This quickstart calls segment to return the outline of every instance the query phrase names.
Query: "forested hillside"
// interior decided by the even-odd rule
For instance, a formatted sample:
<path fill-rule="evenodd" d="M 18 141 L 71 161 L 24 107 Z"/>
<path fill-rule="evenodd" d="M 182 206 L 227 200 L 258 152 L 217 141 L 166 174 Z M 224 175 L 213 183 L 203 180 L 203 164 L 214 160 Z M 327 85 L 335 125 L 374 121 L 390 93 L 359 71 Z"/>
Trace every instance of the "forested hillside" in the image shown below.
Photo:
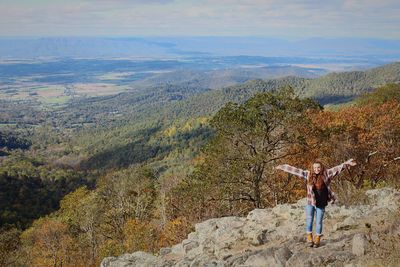
<path fill-rule="evenodd" d="M 397 62 L 362 72 L 353 72 L 333 73 L 311 81 L 306 86 L 305 95 L 307 96 L 320 98 L 325 103 L 329 103 L 333 100 L 342 100 L 341 97 L 346 101 L 346 97 L 353 97 L 361 94 L 388 83 L 394 83 L 399 82 L 400 72 L 400 63 Z"/>
<path fill-rule="evenodd" d="M 343 199 L 349 203 L 358 201 L 356 191 L 388 185 L 399 188 L 400 124 L 400 62 L 364 72 L 335 73 L 316 79 L 289 77 L 264 81 L 255 80 L 239 85 L 216 89 L 170 84 L 121 93 L 115 96 L 76 99 L 66 106 L 51 110 L 28 109 L 21 103 L 5 101 L 7 113 L 3 113 L 1 119 L 9 124 L 0 129 L 1 152 L 0 179 L 0 265 L 35 266 L 61 265 L 66 266 L 96 266 L 104 257 L 134 250 L 158 251 L 160 247 L 169 246 L 182 240 L 194 224 L 207 218 L 231 215 L 242 215 L 255 208 L 271 207 L 277 204 L 291 202 L 303 195 L 303 184 L 296 179 L 272 172 L 273 166 L 285 162 L 306 168 L 312 159 L 319 157 L 329 166 L 352 157 L 360 164 L 336 184 Z M 325 111 L 321 104 L 349 101 L 348 105 Z"/>
<path fill-rule="evenodd" d="M 348 101 L 361 94 L 388 83 L 395 83 L 400 81 L 400 63 L 394 63 L 363 72 L 346 72 L 329 74 L 320 78 L 312 79 L 293 77 L 287 77 L 278 79 L 249 81 L 243 84 L 212 90 L 188 84 L 184 85 L 176 85 L 172 84 L 143 89 L 139 92 L 122 93 L 114 97 L 105 97 L 94 99 L 83 99 L 72 103 L 67 108 L 60 111 L 60 119 L 79 121 L 83 123 L 106 120 L 111 121 L 122 119 L 132 122 L 169 118 L 173 119 L 188 118 L 213 114 L 227 102 L 242 102 L 246 100 L 257 92 L 267 92 L 287 85 L 293 87 L 296 93 L 302 97 L 314 97 L 323 104 L 339 103 Z"/>
<path fill-rule="evenodd" d="M 73 142 L 78 143 L 79 151 L 85 151 L 89 157 L 105 158 L 101 155 L 107 154 L 106 161 L 114 162 L 113 166 L 121 166 L 118 162 L 127 161 L 121 159 L 126 150 L 134 151 L 138 146 L 147 146 L 152 149 L 145 149 L 145 151 L 153 151 L 151 158 L 159 151 L 159 155 L 165 155 L 166 151 L 171 151 L 171 146 L 162 148 L 160 146 L 146 145 L 147 142 L 161 144 L 166 143 L 171 144 L 171 138 L 179 140 L 184 136 L 184 140 L 195 140 L 190 136 L 207 136 L 211 133 L 204 122 L 228 102 L 242 103 L 257 93 L 270 91 L 290 85 L 299 96 L 311 96 L 323 104 L 349 101 L 359 95 L 388 82 L 400 82 L 400 63 L 395 63 L 390 65 L 365 72 L 354 72 L 333 74 L 313 80 L 294 77 L 289 77 L 264 81 L 260 80 L 249 81 L 243 84 L 214 90 L 204 89 L 188 86 L 164 85 L 139 94 L 133 93 L 123 93 L 115 97 L 96 99 L 90 101 L 84 100 L 72 104 L 65 110 L 59 112 L 60 119 L 68 120 L 72 123 L 80 120 L 82 124 L 86 120 L 106 125 L 95 130 L 91 129 L 82 132 Z M 135 133 L 135 128 L 152 133 L 150 138 L 139 139 L 140 134 Z M 179 146 L 185 146 L 189 141 L 179 142 Z M 127 162 L 141 162 L 144 160 L 128 160 Z M 319 92 L 313 92 L 313 88 L 318 88 Z M 146 152 L 140 154 L 147 159 Z M 198 151 L 191 146 L 191 151 Z M 94 133 L 98 138 L 92 139 Z M 86 115 L 83 119 L 79 114 Z M 133 159 L 137 157 L 127 157 Z"/>
<path fill-rule="evenodd" d="M 278 66 L 263 67 L 241 68 L 201 71 L 199 70 L 179 70 L 174 72 L 158 74 L 148 78 L 135 82 L 135 88 L 142 87 L 147 87 L 156 84 L 174 84 L 181 85 L 185 84 L 200 87 L 215 89 L 234 85 L 257 79 L 275 79 L 289 76 L 293 76 L 305 78 L 316 78 L 326 73 L 325 69 L 317 68 L 304 68 L 288 65 Z"/>

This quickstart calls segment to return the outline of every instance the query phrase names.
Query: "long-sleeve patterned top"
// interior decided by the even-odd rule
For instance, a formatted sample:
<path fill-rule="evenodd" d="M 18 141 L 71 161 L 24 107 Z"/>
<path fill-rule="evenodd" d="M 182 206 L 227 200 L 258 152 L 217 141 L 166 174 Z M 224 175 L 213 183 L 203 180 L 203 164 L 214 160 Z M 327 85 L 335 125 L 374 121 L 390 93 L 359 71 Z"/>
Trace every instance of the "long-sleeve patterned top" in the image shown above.
<path fill-rule="evenodd" d="M 344 170 L 349 163 L 353 160 L 351 159 L 339 165 L 332 168 L 326 170 L 323 174 L 324 182 L 328 190 L 329 197 L 328 198 L 334 203 L 336 199 L 335 195 L 331 189 L 330 185 L 333 178 Z M 303 170 L 286 164 L 282 165 L 276 166 L 276 168 L 297 176 L 305 179 L 306 181 L 310 174 L 310 170 Z M 307 203 L 310 205 L 316 206 L 316 198 L 313 189 L 312 185 L 307 184 Z"/>

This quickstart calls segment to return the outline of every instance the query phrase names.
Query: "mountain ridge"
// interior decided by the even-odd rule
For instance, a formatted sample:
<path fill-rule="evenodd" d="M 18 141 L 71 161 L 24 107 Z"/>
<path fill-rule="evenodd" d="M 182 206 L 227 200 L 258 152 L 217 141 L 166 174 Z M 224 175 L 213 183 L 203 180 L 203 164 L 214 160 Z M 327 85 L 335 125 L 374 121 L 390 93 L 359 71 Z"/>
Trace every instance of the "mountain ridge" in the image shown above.
<path fill-rule="evenodd" d="M 390 83 L 400 83 L 400 62 L 397 62 L 362 72 L 349 72 L 333 73 L 314 79 L 301 78 L 290 76 L 277 79 L 263 80 L 259 79 L 248 81 L 242 84 L 212 90 L 205 87 L 198 87 L 190 84 L 179 85 L 169 84 L 156 87 L 142 89 L 140 93 L 136 91 L 120 93 L 117 97 L 110 98 L 109 106 L 116 107 L 120 114 L 130 114 L 140 120 L 144 117 L 149 118 L 160 119 L 159 113 L 162 119 L 176 119 L 180 116 L 186 117 L 210 115 L 229 102 L 242 103 L 255 94 L 278 89 L 284 86 L 291 86 L 302 97 L 311 97 L 317 99 L 323 104 L 331 104 L 347 102 L 357 96 L 370 91 L 374 88 Z M 79 113 L 80 106 L 95 111 L 105 104 L 100 96 L 96 102 L 83 99 L 76 103 L 71 103 L 67 109 L 78 108 L 75 113 Z M 137 111 L 139 107 L 143 114 Z"/>
<path fill-rule="evenodd" d="M 295 56 L 318 57 L 363 57 L 375 62 L 377 57 L 384 58 L 399 58 L 400 54 L 399 46 L 400 40 L 395 40 L 364 38 L 311 38 L 295 41 L 289 41 L 280 39 L 257 37 L 214 37 L 210 36 L 196 37 L 190 37 L 71 37 L 45 37 L 35 38 L 31 37 L 5 38 L 0 38 L 0 57 L 13 58 L 64 57 L 119 57 L 124 56 L 161 58 L 166 57 L 209 55 L 215 55 L 236 56 L 240 55 L 257 56 Z"/>

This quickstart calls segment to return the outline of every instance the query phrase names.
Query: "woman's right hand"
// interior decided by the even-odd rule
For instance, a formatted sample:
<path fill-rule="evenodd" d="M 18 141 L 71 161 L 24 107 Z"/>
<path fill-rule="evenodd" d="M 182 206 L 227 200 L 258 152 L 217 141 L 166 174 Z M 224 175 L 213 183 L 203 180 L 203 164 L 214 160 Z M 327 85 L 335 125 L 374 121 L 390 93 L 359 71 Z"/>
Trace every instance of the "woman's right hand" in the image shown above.
<path fill-rule="evenodd" d="M 353 166 L 357 165 L 356 161 L 353 159 L 351 159 L 347 161 L 346 160 L 345 164 L 349 165 L 353 167 Z"/>

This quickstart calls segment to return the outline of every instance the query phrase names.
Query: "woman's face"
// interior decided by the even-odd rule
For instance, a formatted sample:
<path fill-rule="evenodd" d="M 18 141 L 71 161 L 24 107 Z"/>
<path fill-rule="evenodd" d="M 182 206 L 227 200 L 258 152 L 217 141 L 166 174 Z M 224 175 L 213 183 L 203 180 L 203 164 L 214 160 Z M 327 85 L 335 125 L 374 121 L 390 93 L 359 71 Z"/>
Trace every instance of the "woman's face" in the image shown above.
<path fill-rule="evenodd" d="M 315 174 L 320 174 L 320 173 L 322 169 L 322 168 L 321 164 L 317 163 L 314 163 L 313 165 L 313 169 Z"/>

